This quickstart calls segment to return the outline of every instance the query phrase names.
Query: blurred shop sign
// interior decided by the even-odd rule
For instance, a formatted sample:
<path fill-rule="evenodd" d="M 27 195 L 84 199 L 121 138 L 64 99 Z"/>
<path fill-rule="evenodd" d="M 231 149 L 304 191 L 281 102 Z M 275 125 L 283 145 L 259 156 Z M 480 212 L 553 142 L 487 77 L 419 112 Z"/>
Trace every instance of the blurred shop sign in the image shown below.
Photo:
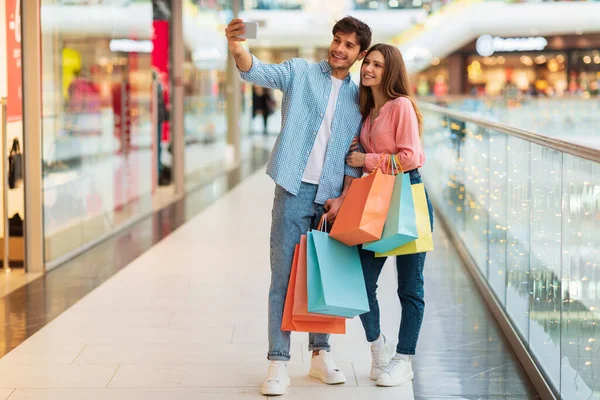
<path fill-rule="evenodd" d="M 5 3 L 6 8 L 5 12 L 6 22 L 6 51 L 7 73 L 7 81 L 8 83 L 7 94 L 9 101 L 7 107 L 7 121 L 17 121 L 22 119 L 22 100 L 21 41 L 21 27 L 20 0 L 6 0 Z"/>
<path fill-rule="evenodd" d="M 542 51 L 548 44 L 547 38 L 541 37 L 506 38 L 498 37 L 493 37 L 490 35 L 481 35 L 476 42 L 476 51 L 481 56 L 490 56 L 496 52 Z"/>
<path fill-rule="evenodd" d="M 152 41 L 148 40 L 142 40 L 120 39 L 111 39 L 109 46 L 111 51 L 114 52 L 139 53 L 151 53 L 153 49 L 153 45 Z"/>

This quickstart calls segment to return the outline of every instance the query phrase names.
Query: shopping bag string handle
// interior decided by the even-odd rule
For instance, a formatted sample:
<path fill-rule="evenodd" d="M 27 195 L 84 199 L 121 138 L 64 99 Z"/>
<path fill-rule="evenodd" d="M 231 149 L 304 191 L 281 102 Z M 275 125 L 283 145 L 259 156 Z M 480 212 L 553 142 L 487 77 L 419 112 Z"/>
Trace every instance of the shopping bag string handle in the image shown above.
<path fill-rule="evenodd" d="M 375 167 L 371 173 L 373 173 L 379 168 L 381 163 L 383 160 L 385 156 L 386 155 L 382 155 L 379 160 Z"/>
<path fill-rule="evenodd" d="M 398 159 L 398 162 L 396 159 L 397 156 L 394 154 L 390 154 L 388 160 L 388 169 L 392 171 L 392 175 L 396 175 L 401 171 L 404 175 L 404 171 Z"/>
<path fill-rule="evenodd" d="M 388 155 L 388 170 L 392 170 L 392 175 L 397 175 L 400 170 L 403 174 L 405 172 L 399 161 L 399 158 L 397 161 L 397 155 L 395 154 L 392 154 Z M 386 155 L 384 153 L 380 158 L 377 164 L 371 173 L 375 172 L 380 166 Z"/>
<path fill-rule="evenodd" d="M 327 221 L 326 217 L 327 213 L 323 213 L 319 222 L 318 226 L 318 230 L 326 232 L 327 230 Z"/>
<path fill-rule="evenodd" d="M 388 158 L 388 170 L 390 170 L 392 175 L 394 175 L 394 176 L 398 174 L 398 170 L 394 159 L 394 161 L 392 161 L 393 157 L 393 155 L 390 155 Z"/>

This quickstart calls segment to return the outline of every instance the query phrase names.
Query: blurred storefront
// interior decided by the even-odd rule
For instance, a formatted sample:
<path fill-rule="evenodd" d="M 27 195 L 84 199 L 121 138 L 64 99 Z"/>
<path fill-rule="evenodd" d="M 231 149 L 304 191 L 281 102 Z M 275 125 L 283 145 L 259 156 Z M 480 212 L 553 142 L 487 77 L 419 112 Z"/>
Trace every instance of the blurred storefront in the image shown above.
<path fill-rule="evenodd" d="M 478 38 L 443 60 L 434 60 L 432 66 L 415 78 L 418 93 L 422 95 L 438 94 L 434 89 L 437 82 L 448 82 L 448 94 L 500 95 L 508 91 L 517 91 L 522 94 L 549 96 L 562 96 L 568 94 L 575 94 L 584 97 L 597 96 L 600 79 L 600 35 L 595 34 L 544 37 L 502 38 L 485 35 Z"/>
<path fill-rule="evenodd" d="M 42 273 L 59 265 L 154 212 L 240 163 L 240 140 L 248 136 L 251 88 L 243 84 L 235 97 L 229 87 L 226 39 L 222 36 L 225 25 L 234 15 L 230 2 L 186 0 L 180 3 L 169 0 L 103 1 L 74 0 L 68 1 L 43 0 L 28 2 L 9 0 L 4 7 L 2 32 L 7 55 L 0 71 L 0 94 L 7 109 L 4 130 L 12 176 L 10 188 L 6 190 L 7 207 L 0 222 L 0 232 L 6 223 L 11 225 L 10 250 L 11 268 L 23 271 Z M 233 97 L 241 111 L 234 126 L 229 122 L 228 107 Z M 29 79 L 21 86 L 21 76 L 41 70 L 39 80 Z M 27 218 L 26 212 L 37 207 L 39 217 Z M 39 255 L 38 260 L 28 259 L 26 253 Z M 27 46 L 21 51 L 22 35 Z M 0 242 L 0 255 L 5 247 Z"/>
<path fill-rule="evenodd" d="M 23 149 L 24 145 L 23 116 L 24 111 L 22 102 L 23 92 L 21 49 L 22 44 L 20 2 L 16 0 L 5 0 L 0 7 L 0 39 L 6 52 L 0 64 L 0 93 L 3 118 L 1 127 L 3 146 L 3 161 L 0 165 L 0 172 L 4 178 L 0 180 L 1 186 L 2 219 L 0 217 L 0 260 L 5 271 L 15 268 L 20 269 L 25 263 L 25 243 L 23 235 L 23 222 L 25 218 L 25 204 L 23 178 Z"/>
<path fill-rule="evenodd" d="M 133 11 L 144 23 L 126 33 L 117 30 L 85 35 L 79 33 L 44 29 L 45 24 L 57 18 L 79 19 L 94 16 L 93 11 L 108 12 L 118 7 L 112 4 L 102 4 L 85 7 L 58 5 L 53 1 L 43 0 L 41 4 L 42 46 L 42 105 L 44 244 L 45 261 L 52 265 L 78 248 L 103 237 L 116 228 L 152 211 L 158 198 L 173 196 L 174 192 L 168 172 L 172 160 L 159 156 L 162 150 L 168 151 L 170 139 L 169 128 L 170 88 L 169 62 L 170 6 L 168 1 L 150 0 L 121 5 L 122 10 Z"/>

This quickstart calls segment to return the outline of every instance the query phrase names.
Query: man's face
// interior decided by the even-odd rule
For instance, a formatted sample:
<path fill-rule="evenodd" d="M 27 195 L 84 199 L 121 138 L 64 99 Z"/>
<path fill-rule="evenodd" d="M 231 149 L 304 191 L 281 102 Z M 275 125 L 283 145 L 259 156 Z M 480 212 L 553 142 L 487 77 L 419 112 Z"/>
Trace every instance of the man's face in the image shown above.
<path fill-rule="evenodd" d="M 346 33 L 338 31 L 335 35 L 329 49 L 329 57 L 328 61 L 332 69 L 342 69 L 349 70 L 356 61 L 362 59 L 366 53 L 366 51 L 361 53 L 358 39 L 355 33 Z"/>

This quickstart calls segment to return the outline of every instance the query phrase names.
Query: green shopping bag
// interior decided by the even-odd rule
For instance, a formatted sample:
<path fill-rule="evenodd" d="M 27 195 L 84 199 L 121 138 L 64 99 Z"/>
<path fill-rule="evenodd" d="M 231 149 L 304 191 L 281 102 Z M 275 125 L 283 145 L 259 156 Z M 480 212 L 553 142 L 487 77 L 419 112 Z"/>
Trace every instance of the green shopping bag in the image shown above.
<path fill-rule="evenodd" d="M 411 186 L 410 175 L 405 173 L 400 165 L 399 172 L 396 163 L 395 157 L 390 157 L 392 160 L 392 173 L 397 172 L 396 178 L 389 209 L 381 239 L 376 241 L 370 242 L 363 245 L 363 249 L 381 253 L 385 253 L 417 239 L 418 235 L 416 220 L 415 208 Z"/>
<path fill-rule="evenodd" d="M 317 230 L 313 230 L 307 233 L 307 278 L 308 312 L 313 313 L 351 318 L 369 311 L 369 307 L 362 268 L 357 246 L 347 246 L 330 237 L 328 233 Z"/>

